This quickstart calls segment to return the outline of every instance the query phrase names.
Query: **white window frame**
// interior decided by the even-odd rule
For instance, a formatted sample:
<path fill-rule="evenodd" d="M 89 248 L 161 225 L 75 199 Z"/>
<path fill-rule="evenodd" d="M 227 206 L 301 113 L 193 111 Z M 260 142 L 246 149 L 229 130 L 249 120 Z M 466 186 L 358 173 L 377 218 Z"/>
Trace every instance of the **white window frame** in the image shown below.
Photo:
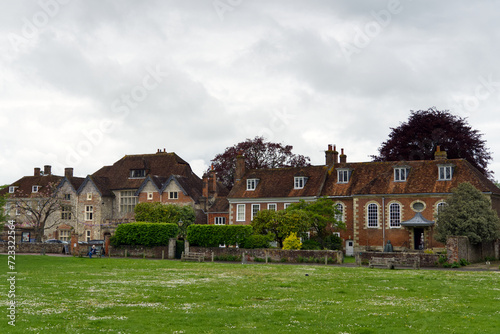
<path fill-rule="evenodd" d="M 177 191 L 170 191 L 168 195 L 168 198 L 171 199 L 175 200 L 179 199 L 179 192 Z"/>
<path fill-rule="evenodd" d="M 254 191 L 256 189 L 259 179 L 251 178 L 253 179 L 247 179 L 247 185 L 246 190 L 249 191 Z"/>
<path fill-rule="evenodd" d="M 245 213 L 246 205 L 244 204 L 236 204 L 236 221 L 245 221 L 245 217 L 246 217 Z"/>
<path fill-rule="evenodd" d="M 308 178 L 301 176 L 298 176 L 294 177 L 294 189 L 303 189 L 306 183 L 306 179 Z"/>
<path fill-rule="evenodd" d="M 88 193 L 87 194 L 87 199 L 88 201 L 92 200 L 92 193 L 90 192 Z"/>
<path fill-rule="evenodd" d="M 267 209 L 273 211 L 277 211 L 277 203 L 268 203 L 267 205 Z M 274 208 L 271 207 L 275 206 L 274 207 Z"/>
<path fill-rule="evenodd" d="M 15 188 L 18 188 L 15 186 L 9 186 L 9 193 L 14 193 L 15 192 Z"/>
<path fill-rule="evenodd" d="M 251 212 L 251 220 L 253 220 L 255 215 L 260 211 L 260 204 L 252 204 L 251 207 L 252 211 Z M 257 210 L 254 209 L 256 208 Z"/>
<path fill-rule="evenodd" d="M 61 208 L 61 220 L 71 220 L 72 216 L 72 213 L 71 206 L 67 205 L 62 205 Z"/>
<path fill-rule="evenodd" d="M 41 187 L 37 185 L 33 185 L 32 188 L 32 193 L 38 193 L 40 188 Z"/>
<path fill-rule="evenodd" d="M 447 181 L 452 180 L 453 174 L 453 166 L 449 165 L 444 165 L 446 166 L 438 166 L 438 180 L 441 181 Z"/>
<path fill-rule="evenodd" d="M 147 200 L 153 200 L 153 192 L 147 192 Z"/>
<path fill-rule="evenodd" d="M 335 219 L 340 222 L 343 222 L 344 220 L 344 204 L 339 202 L 335 204 L 335 209 L 336 209 L 341 213 L 339 213 L 335 215 Z"/>
<path fill-rule="evenodd" d="M 94 214 L 93 205 L 86 205 L 85 208 L 85 221 L 93 221 L 94 219 Z"/>
<path fill-rule="evenodd" d="M 400 228 L 401 226 L 401 205 L 398 203 L 389 203 L 389 227 L 392 228 Z M 397 211 L 393 211 L 393 210 L 397 205 Z"/>
<path fill-rule="evenodd" d="M 366 212 L 367 226 L 369 228 L 378 228 L 379 222 L 379 208 L 378 204 L 374 203 L 369 203 L 366 208 Z M 375 208 L 375 212 L 374 210 L 370 208 Z"/>
<path fill-rule="evenodd" d="M 128 178 L 133 178 L 137 179 L 140 178 L 145 178 L 146 176 L 146 170 L 144 169 L 131 169 L 130 172 L 130 177 Z"/>
<path fill-rule="evenodd" d="M 59 240 L 64 241 L 68 241 L 69 243 L 71 236 L 71 231 L 69 230 L 59 230 Z"/>
<path fill-rule="evenodd" d="M 134 212 L 134 209 L 138 202 L 138 199 L 136 195 L 135 197 L 135 191 L 127 190 L 123 190 L 125 191 L 120 191 L 120 212 L 124 213 L 133 212 Z"/>
<path fill-rule="evenodd" d="M 448 204 L 444 201 L 439 201 L 441 202 L 437 203 L 436 208 L 436 215 L 438 215 L 440 213 L 441 207 L 446 207 Z"/>
<path fill-rule="evenodd" d="M 87 242 L 91 240 L 91 232 L 90 230 L 86 230 L 86 237 L 87 241 L 86 239 Z"/>
<path fill-rule="evenodd" d="M 226 225 L 226 217 L 214 217 L 214 225 Z"/>
<path fill-rule="evenodd" d="M 71 200 L 71 194 L 64 194 L 64 195 L 63 199 L 66 200 Z"/>
<path fill-rule="evenodd" d="M 350 170 L 348 169 L 338 169 L 337 172 L 337 183 L 348 183 L 350 178 Z"/>
<path fill-rule="evenodd" d="M 394 181 L 397 182 L 406 182 L 407 180 L 409 169 L 405 167 L 395 167 L 394 170 Z"/>
<path fill-rule="evenodd" d="M 291 203 L 284 203 L 284 209 L 286 209 L 293 204 Z"/>

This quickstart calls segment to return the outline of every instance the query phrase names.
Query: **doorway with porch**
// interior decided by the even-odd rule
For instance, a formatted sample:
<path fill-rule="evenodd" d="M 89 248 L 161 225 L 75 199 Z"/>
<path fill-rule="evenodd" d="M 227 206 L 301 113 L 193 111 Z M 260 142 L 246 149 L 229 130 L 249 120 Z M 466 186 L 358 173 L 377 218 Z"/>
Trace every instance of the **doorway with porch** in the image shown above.
<path fill-rule="evenodd" d="M 422 250 L 426 247 L 425 246 L 424 229 L 415 227 L 414 230 L 414 249 L 417 250 Z"/>

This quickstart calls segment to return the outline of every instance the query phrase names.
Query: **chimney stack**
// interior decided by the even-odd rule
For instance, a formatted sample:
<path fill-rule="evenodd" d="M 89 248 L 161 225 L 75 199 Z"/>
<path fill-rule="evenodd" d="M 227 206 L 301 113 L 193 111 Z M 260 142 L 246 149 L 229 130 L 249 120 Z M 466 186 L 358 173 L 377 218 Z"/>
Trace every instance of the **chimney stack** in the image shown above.
<path fill-rule="evenodd" d="M 326 166 L 330 166 L 334 164 L 334 151 L 331 144 L 328 145 L 328 149 L 329 150 L 325 151 L 326 165 Z"/>
<path fill-rule="evenodd" d="M 45 165 L 44 168 L 44 175 L 51 175 L 51 166 L 49 165 Z"/>
<path fill-rule="evenodd" d="M 434 159 L 437 160 L 446 160 L 447 158 L 447 152 L 445 151 L 441 151 L 440 145 L 438 145 L 434 154 Z"/>
<path fill-rule="evenodd" d="M 340 163 L 346 163 L 347 156 L 344 154 L 344 150 L 342 147 L 340 157 Z"/>
<path fill-rule="evenodd" d="M 69 167 L 68 167 L 66 168 L 65 169 L 65 177 L 69 178 L 73 177 L 73 168 Z"/>
<path fill-rule="evenodd" d="M 236 159 L 235 181 L 235 183 L 239 182 L 243 177 L 245 173 L 245 158 L 242 151 L 240 151 L 237 156 Z"/>
<path fill-rule="evenodd" d="M 40 176 L 41 174 L 41 169 L 37 167 L 35 168 L 34 169 L 34 176 Z"/>

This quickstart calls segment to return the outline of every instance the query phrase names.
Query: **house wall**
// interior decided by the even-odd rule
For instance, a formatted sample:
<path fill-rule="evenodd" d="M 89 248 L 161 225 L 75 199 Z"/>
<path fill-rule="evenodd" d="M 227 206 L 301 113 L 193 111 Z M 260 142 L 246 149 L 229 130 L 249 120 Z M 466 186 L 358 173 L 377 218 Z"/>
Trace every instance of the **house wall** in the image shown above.
<path fill-rule="evenodd" d="M 79 223 L 76 231 L 79 241 L 87 241 L 87 231 L 90 231 L 90 240 L 100 239 L 100 225 L 104 218 L 103 213 L 106 213 L 105 205 L 102 205 L 103 199 L 93 184 L 88 182 L 80 192 L 78 197 L 77 212 L 77 216 Z M 86 210 L 87 206 L 92 206 L 93 209 L 92 214 L 92 220 L 88 220 L 87 217 Z M 91 198 L 89 199 L 89 194 L 91 194 Z"/>
<path fill-rule="evenodd" d="M 226 220 L 226 225 L 230 224 L 229 223 L 229 213 L 225 213 L 226 212 L 222 213 L 207 213 L 207 223 L 210 224 L 214 224 L 215 222 L 215 217 L 224 217 Z"/>

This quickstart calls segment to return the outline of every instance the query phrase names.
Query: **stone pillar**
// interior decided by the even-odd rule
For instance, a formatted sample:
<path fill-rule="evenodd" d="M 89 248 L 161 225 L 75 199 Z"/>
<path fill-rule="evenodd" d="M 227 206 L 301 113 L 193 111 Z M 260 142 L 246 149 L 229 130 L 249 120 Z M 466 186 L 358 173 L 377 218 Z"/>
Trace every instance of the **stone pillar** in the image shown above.
<path fill-rule="evenodd" d="M 175 258 L 176 248 L 176 238 L 171 238 L 169 239 L 168 250 L 168 254 L 167 258 L 169 259 L 173 259 Z"/>
<path fill-rule="evenodd" d="M 184 252 L 185 254 L 189 253 L 190 249 L 189 250 L 190 246 L 189 248 L 189 242 L 186 240 L 185 239 L 184 246 Z"/>
<path fill-rule="evenodd" d="M 111 235 L 107 234 L 105 235 L 104 236 L 104 245 L 105 253 L 109 258 L 110 239 Z"/>

